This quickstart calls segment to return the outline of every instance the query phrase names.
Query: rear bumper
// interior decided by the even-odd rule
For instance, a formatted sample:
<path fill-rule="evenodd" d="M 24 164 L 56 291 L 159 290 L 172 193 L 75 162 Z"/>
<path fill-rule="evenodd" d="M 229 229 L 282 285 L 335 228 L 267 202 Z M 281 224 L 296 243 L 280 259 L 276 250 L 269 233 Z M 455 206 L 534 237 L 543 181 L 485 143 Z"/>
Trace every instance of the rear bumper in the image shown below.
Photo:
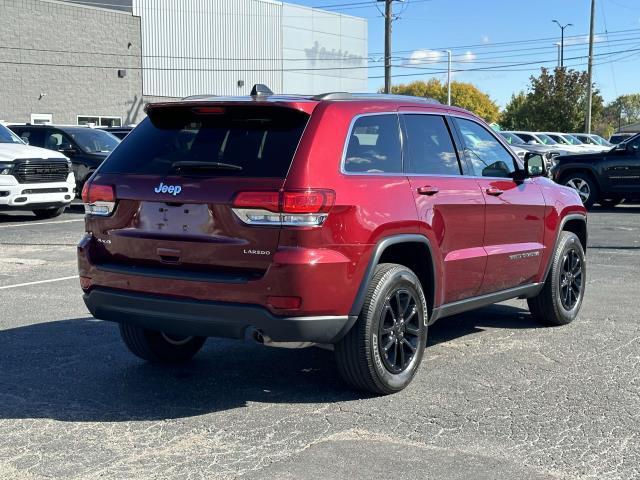
<path fill-rule="evenodd" d="M 341 339 L 353 324 L 356 318 L 345 316 L 324 316 L 298 317 L 276 316 L 260 306 L 208 301 L 170 298 L 154 295 L 120 291 L 101 288 L 95 288 L 83 297 L 88 308 L 95 318 L 135 325 L 145 328 L 178 335 L 188 335 L 222 337 L 240 339 L 246 337 L 248 329 L 256 328 L 275 342 L 301 342 L 334 343 Z"/>

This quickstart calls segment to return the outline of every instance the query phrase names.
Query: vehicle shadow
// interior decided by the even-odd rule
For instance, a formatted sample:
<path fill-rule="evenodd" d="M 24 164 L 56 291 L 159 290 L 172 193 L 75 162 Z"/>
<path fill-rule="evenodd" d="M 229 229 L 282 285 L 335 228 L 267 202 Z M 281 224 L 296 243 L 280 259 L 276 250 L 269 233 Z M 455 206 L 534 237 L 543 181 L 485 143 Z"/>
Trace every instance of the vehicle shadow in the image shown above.
<path fill-rule="evenodd" d="M 636 203 L 637 204 L 626 204 L 626 203 L 619 206 L 611 208 L 607 208 L 600 206 L 594 206 L 589 209 L 589 213 L 605 213 L 628 214 L 636 214 L 640 213 L 640 205 Z"/>
<path fill-rule="evenodd" d="M 484 308 L 441 319 L 429 328 L 427 347 L 450 341 L 468 335 L 478 333 L 490 328 L 511 329 L 530 329 L 545 328 L 530 313 L 527 309 L 503 304 L 496 304 Z"/>
<path fill-rule="evenodd" d="M 61 219 L 65 220 L 65 217 L 59 217 L 48 220 L 44 220 L 37 218 L 34 214 L 29 211 L 17 211 L 10 213 L 7 211 L 0 211 L 0 224 L 12 222 L 12 223 L 21 222 L 42 222 L 53 221 Z M 68 206 L 63 215 L 84 215 L 84 206 L 80 203 L 73 203 Z"/>
<path fill-rule="evenodd" d="M 368 398 L 367 394 L 351 390 L 339 379 L 332 352 L 316 348 L 293 350 L 270 348 L 248 342 L 209 338 L 202 352 L 189 362 L 176 366 L 153 365 L 134 358 L 122 345 L 116 324 L 86 318 L 34 324 L 0 332 L 0 419 L 35 418 L 49 418 L 64 421 L 138 421 L 188 417 L 246 406 L 248 402 L 271 403 L 326 403 Z M 444 342 L 491 327 L 508 328 L 532 328 L 530 316 L 520 309 L 507 306 L 496 306 L 443 320 L 431 328 L 432 344 Z"/>

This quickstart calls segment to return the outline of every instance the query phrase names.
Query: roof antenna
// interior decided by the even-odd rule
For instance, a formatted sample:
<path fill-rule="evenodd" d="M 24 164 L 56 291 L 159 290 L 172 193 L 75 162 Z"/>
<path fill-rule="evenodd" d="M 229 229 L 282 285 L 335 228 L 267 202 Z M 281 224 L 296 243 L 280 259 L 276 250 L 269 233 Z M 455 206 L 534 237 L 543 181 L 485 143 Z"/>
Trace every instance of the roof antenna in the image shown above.
<path fill-rule="evenodd" d="M 268 96 L 273 95 L 273 91 L 263 84 L 255 84 L 252 89 L 250 95 L 253 97 Z"/>

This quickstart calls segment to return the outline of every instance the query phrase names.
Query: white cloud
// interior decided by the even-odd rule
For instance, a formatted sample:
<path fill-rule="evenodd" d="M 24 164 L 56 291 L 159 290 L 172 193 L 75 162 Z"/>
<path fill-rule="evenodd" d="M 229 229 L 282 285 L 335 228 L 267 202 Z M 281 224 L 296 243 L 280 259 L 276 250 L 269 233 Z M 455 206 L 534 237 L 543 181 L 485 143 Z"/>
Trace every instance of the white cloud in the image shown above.
<path fill-rule="evenodd" d="M 582 36 L 576 36 L 565 38 L 564 42 L 565 46 L 572 45 L 580 45 L 589 43 L 589 35 L 584 35 Z M 606 42 L 606 37 L 602 35 L 594 35 L 594 43 Z"/>
<path fill-rule="evenodd" d="M 442 58 L 444 54 L 443 52 L 425 49 L 420 49 L 412 52 L 409 58 L 404 64 L 411 65 L 420 65 L 438 62 Z"/>
<path fill-rule="evenodd" d="M 481 42 L 484 44 L 486 44 L 490 43 L 490 39 L 488 35 L 485 34 L 481 36 Z"/>
<path fill-rule="evenodd" d="M 463 62 L 470 62 L 474 61 L 477 57 L 473 52 L 469 51 L 467 51 L 460 57 L 460 61 Z"/>

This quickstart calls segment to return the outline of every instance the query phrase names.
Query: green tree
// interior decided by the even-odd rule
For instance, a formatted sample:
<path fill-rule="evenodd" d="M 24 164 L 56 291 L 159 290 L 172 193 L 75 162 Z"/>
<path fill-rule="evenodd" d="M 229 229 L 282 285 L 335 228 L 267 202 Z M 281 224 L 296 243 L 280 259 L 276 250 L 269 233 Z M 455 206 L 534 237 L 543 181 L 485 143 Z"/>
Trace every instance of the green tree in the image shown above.
<path fill-rule="evenodd" d="M 520 129 L 524 130 L 528 130 L 532 127 L 529 123 L 529 117 L 526 111 L 527 107 L 527 96 L 525 92 L 522 91 L 517 94 L 513 94 L 509 102 L 502 113 L 500 123 L 503 129 L 510 130 L 516 130 Z"/>
<path fill-rule="evenodd" d="M 498 120 L 499 116 L 499 109 L 496 103 L 486 94 L 473 85 L 469 83 L 453 81 L 451 85 L 452 97 L 452 104 L 465 109 L 470 110 L 490 123 Z M 432 78 L 426 82 L 422 81 L 415 81 L 411 83 L 392 86 L 391 93 L 398 94 L 432 98 L 437 100 L 444 104 L 447 102 L 447 85 L 439 80 Z"/>
<path fill-rule="evenodd" d="M 603 115 L 597 124 L 594 129 L 605 136 L 609 136 L 621 127 L 630 124 L 640 122 L 640 94 L 629 94 L 620 96 L 604 107 Z"/>
<path fill-rule="evenodd" d="M 532 76 L 527 94 L 522 93 L 513 96 L 503 113 L 502 123 L 509 128 L 542 131 L 579 132 L 584 130 L 586 113 L 588 82 L 588 73 L 574 70 L 557 68 L 552 72 L 548 69 L 543 67 L 539 76 Z M 603 100 L 598 90 L 593 88 L 592 117 L 595 125 L 603 113 Z"/>

